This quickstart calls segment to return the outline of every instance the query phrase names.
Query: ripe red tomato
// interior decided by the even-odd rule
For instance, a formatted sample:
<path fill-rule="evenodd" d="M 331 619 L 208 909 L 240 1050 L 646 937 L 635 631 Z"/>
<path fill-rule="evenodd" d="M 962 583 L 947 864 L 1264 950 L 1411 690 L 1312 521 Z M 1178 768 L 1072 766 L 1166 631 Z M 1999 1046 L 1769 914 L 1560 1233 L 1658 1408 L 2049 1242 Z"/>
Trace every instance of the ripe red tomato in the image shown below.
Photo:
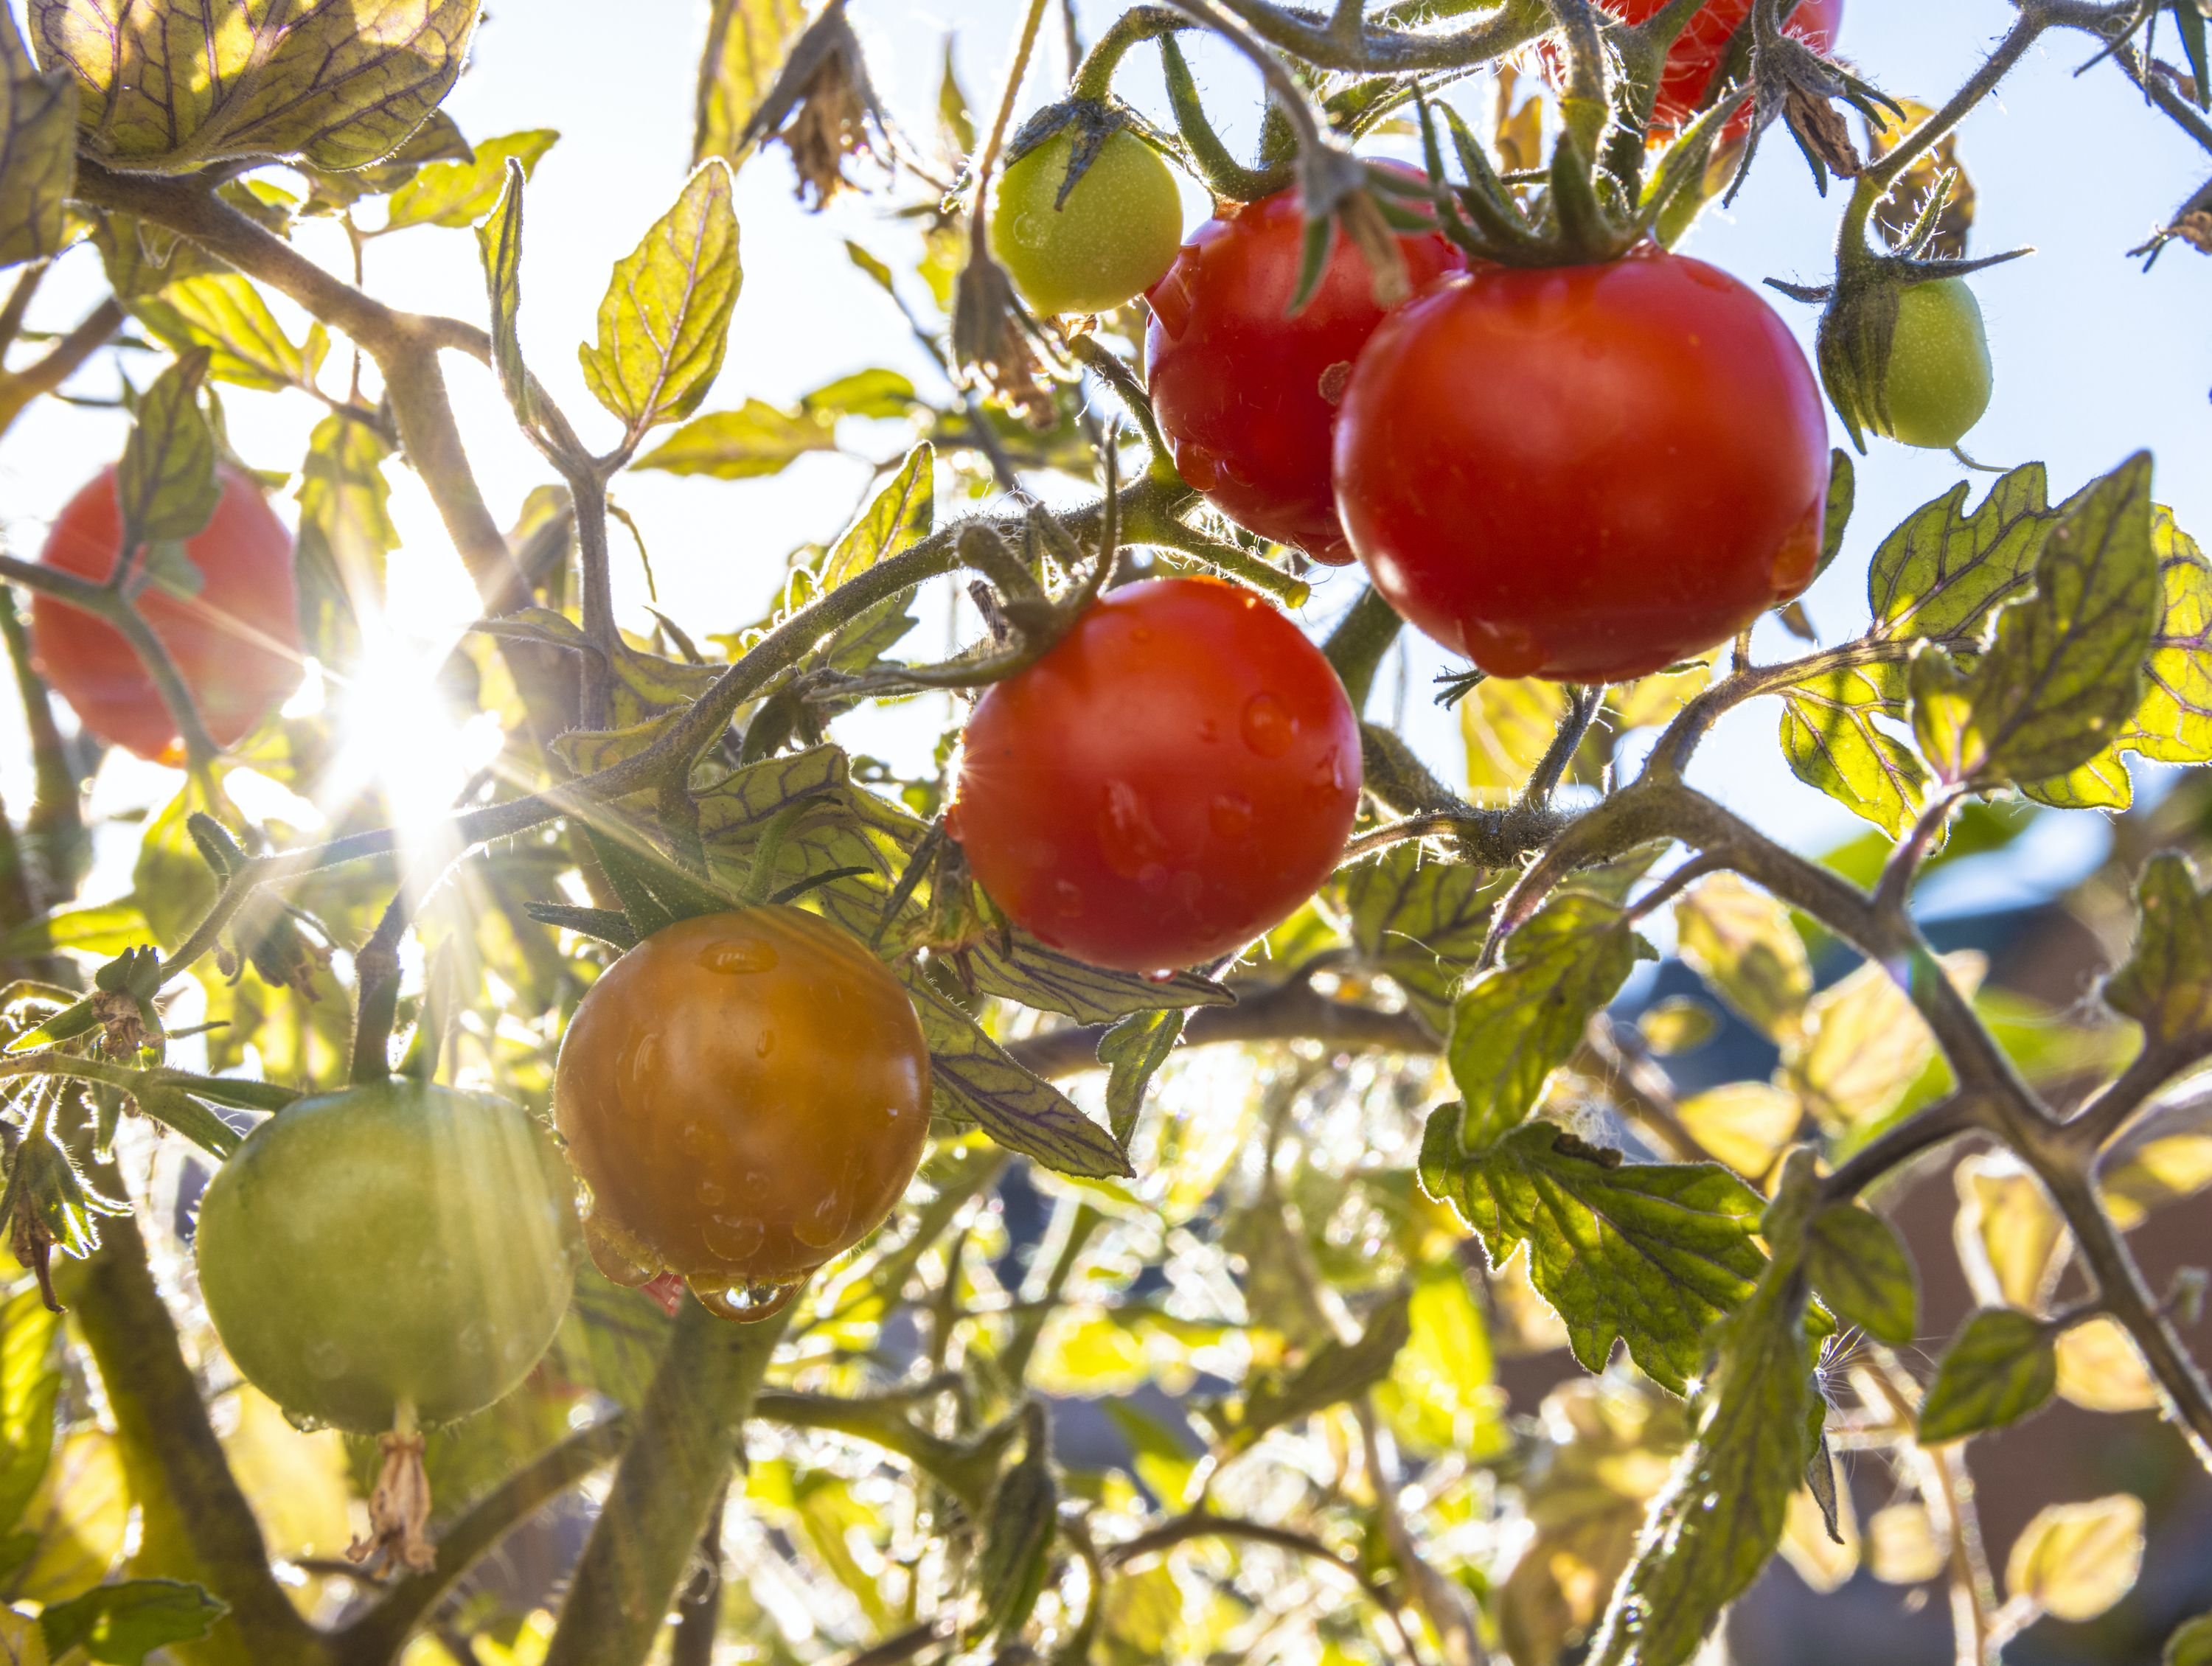
<path fill-rule="evenodd" d="M 1183 245 L 1172 268 L 1147 294 L 1153 315 L 1146 341 L 1147 383 L 1157 415 L 1182 477 L 1240 525 L 1333 565 L 1350 560 L 1328 488 L 1330 435 L 1350 367 L 1385 313 L 1373 300 L 1370 270 L 1357 249 L 1340 235 L 1315 294 L 1296 317 L 1287 316 L 1302 257 L 1303 219 L 1297 191 L 1289 190 L 1249 205 L 1226 204 Z M 1399 239 L 1414 288 L 1463 267 L 1462 257 L 1440 233 Z"/>
<path fill-rule="evenodd" d="M 1698 106 L 1728 56 L 1730 43 L 1750 14 L 1753 0 L 1711 0 L 1691 20 L 1668 52 L 1654 106 L 1651 127 L 1654 136 L 1664 137 L 1681 127 Z M 1844 0 L 1799 0 L 1785 25 L 1785 31 L 1824 53 L 1832 48 L 1840 25 Z M 1658 11 L 1668 0 L 1598 0 L 1605 10 L 1629 23 L 1643 23 Z M 1561 78 L 1562 60 L 1555 44 L 1547 42 L 1540 48 L 1547 76 L 1556 85 Z M 1735 117 L 1723 132 L 1732 139 L 1748 130 L 1748 112 Z"/>
<path fill-rule="evenodd" d="M 301 675 L 291 536 L 269 507 L 254 481 L 225 464 L 219 470 L 222 493 L 211 519 L 185 547 L 202 580 L 198 593 L 186 599 L 149 582 L 136 597 L 139 610 L 176 665 L 213 740 L 227 747 L 241 738 L 297 687 Z M 176 726 L 133 648 L 112 626 L 52 596 L 40 592 L 32 602 L 32 639 L 37 666 L 93 734 L 150 760 L 171 756 L 180 741 Z M 96 581 L 108 579 L 119 555 L 122 532 L 113 467 L 105 469 L 73 497 L 57 518 L 40 559 L 47 564 Z"/>
<path fill-rule="evenodd" d="M 968 723 L 948 825 L 986 892 L 1012 918 L 1046 942 L 1097 965 L 1146 972 L 1206 961 L 1245 946 L 1304 903 L 1333 869 L 1355 816 L 1361 778 L 1358 719 L 1331 665 L 1295 625 L 1258 595 L 1210 578 L 1146 580 L 1109 593 L 1039 662 L 988 690 Z"/>
<path fill-rule="evenodd" d="M 639 1286 L 664 1270 L 683 1275 L 708 1306 L 728 1318 L 767 1317 L 791 1287 L 876 1228 L 912 1180 L 927 1137 L 930 1099 L 929 1054 L 904 989 L 857 940 L 817 917 L 792 906 L 766 906 L 679 921 L 621 955 L 586 994 L 562 1041 L 554 1092 L 554 1117 L 591 1196 L 584 1232 L 595 1262 L 616 1281 Z"/>
<path fill-rule="evenodd" d="M 1488 269 L 1421 296 L 1379 330 L 1352 375 L 1334 450 L 1337 497 L 1349 536 L 1380 591 L 1408 621 L 1492 675 L 1602 682 L 1639 676 L 1720 643 L 1810 582 L 1821 546 L 1829 457 L 1821 393 L 1800 346 L 1758 294 L 1717 268 L 1646 246 L 1608 265 L 1534 270 Z"/>

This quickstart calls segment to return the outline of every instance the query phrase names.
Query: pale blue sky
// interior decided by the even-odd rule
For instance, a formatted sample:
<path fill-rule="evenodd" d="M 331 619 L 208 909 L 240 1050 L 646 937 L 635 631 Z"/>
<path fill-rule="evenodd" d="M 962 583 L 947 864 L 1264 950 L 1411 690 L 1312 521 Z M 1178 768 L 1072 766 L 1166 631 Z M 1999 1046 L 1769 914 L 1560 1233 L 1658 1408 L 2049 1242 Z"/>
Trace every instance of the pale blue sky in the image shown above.
<path fill-rule="evenodd" d="M 2212 526 L 2212 479 L 2203 465 L 2212 424 L 2212 341 L 2201 323 L 2209 268 L 2179 245 L 2145 277 L 2124 255 L 2212 171 L 2212 165 L 2107 66 L 2074 79 L 2088 43 L 2070 35 L 2047 44 L 1964 129 L 1961 151 L 1981 192 L 1977 252 L 2033 243 L 2041 252 L 1978 281 L 1997 367 L 1996 403 L 1968 445 L 1989 463 L 2046 458 L 2059 493 L 2152 441 L 2160 456 L 2159 490 L 2191 527 Z M 593 439 L 605 439 L 578 375 L 574 345 L 589 331 L 607 269 L 674 195 L 689 155 L 692 65 L 705 9 L 693 0 L 631 0 L 617 12 L 580 0 L 505 0 L 479 33 L 473 68 L 447 106 L 472 137 L 549 124 L 564 135 L 539 167 L 527 199 L 522 332 L 533 367 Z M 819 218 L 796 208 L 785 157 L 773 150 L 744 169 L 738 198 L 746 278 L 713 409 L 756 397 L 785 400 L 839 373 L 878 362 L 928 376 L 899 318 L 843 257 L 844 236 L 896 252 L 907 233 L 880 218 L 881 198 L 851 198 Z M 773 481 L 736 483 L 640 475 L 617 487 L 652 548 L 665 607 L 707 632 L 757 617 L 793 544 L 835 533 L 866 481 L 865 464 L 818 456 Z M 979 103 L 996 84 L 1016 18 L 1013 0 L 854 0 L 854 11 L 883 94 L 912 132 L 928 141 L 943 37 L 954 32 L 963 76 Z M 1881 86 L 1932 101 L 1946 95 L 2014 15 L 2006 0 L 1851 0 L 1839 44 Z M 1710 215 L 1688 247 L 1745 277 L 1822 278 L 1840 201 L 1817 197 L 1793 146 L 1776 137 L 1734 214 Z M 46 405 L 0 445 L 0 529 L 27 554 L 58 502 L 121 444 L 118 419 Z M 1778 772 L 1771 706 L 1759 705 L 1725 723 L 1699 766 L 1702 784 L 1783 836 L 1815 846 L 1856 830 L 1850 818 Z M 1863 622 L 1864 561 L 1880 532 L 1960 476 L 1950 458 L 1880 443 L 1861 465 L 1859 507 L 1844 557 L 1808 602 L 1832 639 Z M 403 478 L 395 504 L 410 543 L 393 561 L 395 614 L 428 639 L 459 628 L 473 609 L 456 560 L 418 488 Z M 371 248 L 370 287 L 395 303 L 483 316 L 474 238 L 431 228 Z M 546 472 L 514 431 L 487 374 L 455 362 L 455 402 L 489 498 L 503 518 Z M 257 465 L 293 467 L 313 408 L 302 396 L 228 395 L 234 440 Z M 1409 719 L 1419 741 L 1455 774 L 1456 728 L 1427 706 L 1427 683 L 1443 659 L 1422 644 L 1413 657 Z M 850 743 L 915 759 L 945 714 L 933 700 L 848 732 Z M 97 291 L 89 252 L 73 256 L 41 296 L 34 323 L 63 324 Z M 1227 58 L 1200 57 L 1201 78 L 1225 123 L 1254 96 L 1249 71 Z M 18 807 L 27 792 L 14 702 L 0 700 L 0 790 Z M 2087 823 L 2045 835 L 2040 860 L 2054 868 L 2081 861 L 2098 837 Z M 627 621 L 646 624 L 639 566 L 618 537 L 615 575 Z M 1326 577 L 1307 613 L 1317 626 L 1349 603 L 1358 569 Z M 136 766 L 102 785 L 110 803 L 159 793 L 157 772 Z M 1024 104 L 1042 101 L 1063 70 L 1051 31 Z M 848 424 L 848 437 L 881 457 L 899 447 L 896 431 Z M 1148 53 L 1124 90 L 1142 103 L 1157 94 Z M 311 227 L 302 246 L 336 264 L 336 239 Z M 1775 298 L 1809 343 L 1813 312 Z M 1115 9 L 1085 6 L 1092 33 Z M 1394 678 L 1387 672 L 1376 696 L 1387 713 Z"/>

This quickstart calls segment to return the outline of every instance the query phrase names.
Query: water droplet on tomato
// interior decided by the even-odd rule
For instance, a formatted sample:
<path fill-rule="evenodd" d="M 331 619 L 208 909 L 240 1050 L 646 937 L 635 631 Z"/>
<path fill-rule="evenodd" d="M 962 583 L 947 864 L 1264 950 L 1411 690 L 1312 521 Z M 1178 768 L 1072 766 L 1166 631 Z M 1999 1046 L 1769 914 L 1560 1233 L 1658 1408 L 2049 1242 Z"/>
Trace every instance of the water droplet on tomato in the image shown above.
<path fill-rule="evenodd" d="M 1133 785 L 1118 779 L 1106 783 L 1104 798 L 1096 823 L 1101 853 L 1108 866 L 1121 878 L 1141 880 L 1147 871 L 1158 869 L 1168 853 L 1166 844 Z"/>
<path fill-rule="evenodd" d="M 757 1219 L 711 1216 L 702 1225 L 702 1237 L 709 1251 L 723 1260 L 739 1262 L 758 1251 L 765 1239 L 765 1225 Z"/>
<path fill-rule="evenodd" d="M 1157 984 L 1164 984 L 1172 982 L 1177 974 L 1173 968 L 1161 968 L 1140 974 L 1146 982 Z"/>
<path fill-rule="evenodd" d="M 697 1156 L 705 1153 L 713 1143 L 712 1131 L 704 1122 L 695 1119 L 684 1122 L 679 1128 L 677 1140 L 680 1149 L 690 1155 Z"/>
<path fill-rule="evenodd" d="M 1186 262 L 1194 263 L 1199 253 L 1194 245 L 1185 245 L 1179 253 L 1178 260 L 1146 296 L 1152 311 L 1164 334 L 1171 340 L 1179 337 L 1188 324 L 1193 305 L 1188 285 Z"/>
<path fill-rule="evenodd" d="M 814 1249 L 827 1249 L 836 1244 L 845 1233 L 851 1220 L 852 1207 L 850 1199 L 841 1191 L 833 1191 L 824 1196 L 811 1212 L 793 1223 L 793 1234 L 802 1243 Z"/>
<path fill-rule="evenodd" d="M 1012 224 L 1012 229 L 1015 241 L 1028 248 L 1042 247 L 1049 237 L 1050 228 L 1043 215 L 1032 212 L 1023 212 L 1015 215 Z"/>
<path fill-rule="evenodd" d="M 767 1058 L 774 1050 L 776 1043 L 773 1031 L 763 1028 L 756 1038 L 754 1049 L 757 1057 Z"/>
<path fill-rule="evenodd" d="M 343 1349 L 333 1339 L 323 1338 L 310 1343 L 305 1350 L 304 1358 L 309 1371 L 317 1378 L 326 1381 L 334 1380 L 344 1374 L 348 1366 L 348 1358 Z"/>
<path fill-rule="evenodd" d="M 1296 739 L 1298 724 L 1281 700 L 1273 694 L 1264 693 L 1254 696 L 1245 703 L 1241 719 L 1242 736 L 1249 748 L 1263 758 L 1277 758 L 1287 751 Z"/>
<path fill-rule="evenodd" d="M 583 1234 L 586 1251 L 596 1269 L 613 1284 L 633 1288 L 649 1281 L 656 1269 L 647 1263 L 635 1246 L 614 1236 L 596 1217 L 587 1217 L 583 1222 Z"/>
<path fill-rule="evenodd" d="M 1082 890 L 1073 881 L 1065 879 L 1055 880 L 1053 888 L 1053 902 L 1056 912 L 1062 917 L 1075 918 L 1084 912 L 1084 900 Z"/>
<path fill-rule="evenodd" d="M 696 1184 L 695 1195 L 700 1203 L 710 1209 L 720 1204 L 727 1196 L 726 1189 L 714 1179 L 702 1178 Z"/>
<path fill-rule="evenodd" d="M 627 1067 L 628 1085 L 632 1090 L 641 1094 L 649 1093 L 653 1085 L 656 1074 L 659 1036 L 649 1033 L 641 1036 L 629 1051 Z"/>
<path fill-rule="evenodd" d="M 771 944 L 756 938 L 739 938 L 708 946 L 699 953 L 696 963 L 705 969 L 720 973 L 736 974 L 756 973 L 772 970 L 778 963 L 778 954 Z"/>
<path fill-rule="evenodd" d="M 1208 807 L 1208 823 L 1213 833 L 1224 840 L 1241 841 L 1250 834 L 1254 821 L 1254 808 L 1242 794 L 1225 792 L 1213 797 Z"/>
<path fill-rule="evenodd" d="M 1471 620 L 1465 625 L 1465 643 L 1470 658 L 1489 675 L 1506 679 L 1522 677 L 1536 672 L 1544 663 L 1545 650 L 1532 631 L 1519 624 Z"/>
<path fill-rule="evenodd" d="M 1768 575 L 1777 602 L 1793 599 L 1809 585 L 1818 566 L 1821 543 L 1821 506 L 1815 502 L 1784 536 L 1773 554 Z"/>
<path fill-rule="evenodd" d="M 733 1323 L 755 1323 L 771 1318 L 786 1307 L 799 1291 L 799 1283 L 778 1284 L 752 1280 L 736 1288 L 708 1275 L 696 1275 L 686 1281 L 693 1295 L 714 1316 Z"/>
<path fill-rule="evenodd" d="M 1177 441 L 1172 447 L 1176 469 L 1185 482 L 1196 490 L 1202 492 L 1215 490 L 1221 485 L 1225 476 L 1223 459 L 1216 453 L 1203 446 L 1189 441 Z"/>

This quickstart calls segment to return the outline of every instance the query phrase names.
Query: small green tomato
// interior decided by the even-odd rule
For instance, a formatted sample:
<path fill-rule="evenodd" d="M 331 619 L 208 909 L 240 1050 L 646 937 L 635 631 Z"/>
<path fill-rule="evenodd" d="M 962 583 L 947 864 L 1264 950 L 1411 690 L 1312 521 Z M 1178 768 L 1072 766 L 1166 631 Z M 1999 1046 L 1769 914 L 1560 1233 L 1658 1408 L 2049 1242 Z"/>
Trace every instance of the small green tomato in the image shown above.
<path fill-rule="evenodd" d="M 1980 309 L 1972 291 L 1962 279 L 1950 278 L 1922 282 L 1905 288 L 1899 296 L 1884 387 L 1888 421 L 1882 432 L 1908 445 L 1943 451 L 1954 447 L 1985 412 L 1992 394 L 1992 368 Z"/>
<path fill-rule="evenodd" d="M 240 1372 L 294 1416 L 360 1433 L 379 1433 L 411 1418 L 428 1426 L 465 1416 L 514 1389 L 550 1346 L 570 1298 L 575 1235 L 572 1182 L 550 1139 L 519 1108 L 504 1101 L 400 1080 L 302 1100 L 255 1128 L 207 1186 L 194 1239 L 202 1292 L 215 1329 Z"/>
<path fill-rule="evenodd" d="M 1161 278 L 1175 259 L 1182 238 L 1181 200 L 1173 176 L 1158 155 L 1133 133 L 1121 129 L 1109 136 L 1063 204 L 1056 203 L 1073 149 L 1073 135 L 1063 130 L 1007 167 L 998 185 L 990 228 L 993 251 L 1030 307 L 1042 315 L 1106 312 L 1127 303 Z"/>

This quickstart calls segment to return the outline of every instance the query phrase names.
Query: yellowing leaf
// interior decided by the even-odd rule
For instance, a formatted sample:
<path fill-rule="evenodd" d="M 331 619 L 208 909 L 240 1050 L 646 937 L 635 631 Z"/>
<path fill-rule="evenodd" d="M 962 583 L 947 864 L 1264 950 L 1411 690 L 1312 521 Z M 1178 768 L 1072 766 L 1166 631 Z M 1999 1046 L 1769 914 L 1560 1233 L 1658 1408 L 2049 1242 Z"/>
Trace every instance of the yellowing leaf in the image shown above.
<path fill-rule="evenodd" d="M 2140 1571 L 2144 1547 L 2144 1511 L 2140 1499 L 2122 1493 L 2087 1503 L 2046 1507 L 2033 1518 L 2014 1543 L 2007 1562 L 2006 1589 L 2014 1599 L 2025 1598 L 2058 1619 L 2077 1622 L 2092 1619 L 2108 1609 L 2131 1589 Z"/>
<path fill-rule="evenodd" d="M 1475 687 L 1459 705 L 1460 724 L 1465 745 L 1470 799 L 1480 804 L 1501 805 L 1512 802 L 1551 743 L 1567 708 L 1566 695 L 1559 684 L 1534 678 L 1510 679 L 1488 678 Z"/>
<path fill-rule="evenodd" d="M 311 327 L 304 346 L 293 344 L 254 284 L 238 272 L 225 272 L 185 278 L 166 286 L 156 296 L 134 303 L 131 311 L 150 333 L 179 354 L 203 346 L 210 349 L 208 377 L 251 389 L 274 391 L 294 387 L 313 388 L 317 370 L 327 349 L 328 338 L 319 324 Z"/>
<path fill-rule="evenodd" d="M 2031 1312 L 2040 1311 L 2065 1259 L 2069 1243 L 2063 1221 L 2034 1176 L 2009 1153 L 1984 1153 L 1965 1158 L 1953 1173 L 1960 1203 L 1954 1231 L 1961 1263 L 1977 1299 L 1986 1306 L 2008 1306 Z"/>
<path fill-rule="evenodd" d="M 1411 1334 L 1376 1396 L 1399 1435 L 1433 1451 L 1458 1453 L 1474 1462 L 1503 1449 L 1507 1437 L 1503 1418 L 1505 1396 L 1492 1384 L 1493 1364 L 1486 1323 L 1456 1262 L 1424 1275 L 1415 1285 L 1410 1304 Z"/>
<path fill-rule="evenodd" d="M 1856 1515 L 1847 1490 L 1839 1490 L 1838 1526 L 1842 1543 L 1831 1537 L 1824 1513 L 1808 1489 L 1802 1487 L 1791 1497 L 1779 1549 L 1782 1556 L 1812 1590 L 1824 1595 L 1836 1590 L 1850 1580 L 1860 1565 L 1862 1549 Z"/>
<path fill-rule="evenodd" d="M 1935 1056 L 1935 1041 L 1909 997 L 1882 966 L 1871 961 L 1814 997 L 1805 1010 L 1803 1045 L 1784 1059 L 1788 1081 L 1822 1126 L 1837 1132 L 1875 1123 L 1893 1108 Z M 1979 955 L 1964 951 L 1944 958 L 1944 969 L 1954 984 L 1971 991 L 1987 964 Z"/>
<path fill-rule="evenodd" d="M 518 161 L 526 179 L 559 136 L 554 129 L 533 129 L 489 139 L 474 145 L 474 160 L 452 160 L 427 165 L 392 196 L 386 228 L 394 230 L 416 224 L 432 224 L 452 228 L 467 227 L 491 210 L 505 188 L 507 159 Z"/>
<path fill-rule="evenodd" d="M 355 1533 L 344 1438 L 333 1431 L 306 1434 L 294 1428 L 272 1402 L 250 1385 L 242 1385 L 230 1396 L 237 1421 L 222 1442 L 233 1474 L 260 1524 L 270 1554 L 293 1562 L 308 1557 L 333 1558 L 342 1554 Z"/>
<path fill-rule="evenodd" d="M 1903 716 L 1894 666 L 1869 666 L 1823 672 L 1780 691 L 1784 706 L 1780 743 L 1795 775 L 1896 838 L 1919 810 L 1928 780 L 1927 771 L 1909 747 L 1876 719 Z"/>
<path fill-rule="evenodd" d="M 1711 673 L 1709 665 L 1700 664 L 1686 670 L 1656 674 L 1608 689 L 1605 708 L 1616 727 L 1624 730 L 1666 724 L 1710 683 Z"/>
<path fill-rule="evenodd" d="M 2212 1186 L 2212 1133 L 2191 1130 L 2154 1135 L 2137 1142 L 2124 1143 L 2099 1176 L 2108 1211 L 2122 1230 L 2132 1230 L 2154 1209 Z"/>
<path fill-rule="evenodd" d="M 1918 1584 L 1939 1577 L 1948 1564 L 1948 1552 L 1923 1505 L 1914 1500 L 1888 1505 L 1870 1518 L 1867 1526 L 1868 1566 L 1875 1577 L 1885 1583 L 1904 1585 Z"/>
<path fill-rule="evenodd" d="M 703 474 L 720 479 L 757 478 L 777 474 L 800 455 L 836 449 L 834 421 L 805 410 L 788 411 L 754 398 L 738 409 L 708 414 L 692 419 L 633 466 L 683 475 Z"/>
<path fill-rule="evenodd" d="M 61 250 L 66 231 L 65 202 L 75 182 L 76 88 L 68 74 L 46 74 L 33 63 L 10 9 L 0 17 L 0 266 L 48 257 Z"/>
<path fill-rule="evenodd" d="M 722 362 L 731 315 L 742 279 L 728 165 L 714 158 L 696 168 L 670 210 L 650 228 L 636 249 L 617 264 L 599 312 L 597 342 L 579 348 L 586 386 L 607 409 L 626 421 L 634 437 L 659 423 L 687 416 L 703 398 Z"/>
<path fill-rule="evenodd" d="M 1765 1082 L 1747 1081 L 1724 1084 L 1683 1101 L 1678 1108 L 1680 1118 L 1701 1147 L 1738 1173 L 1753 1178 L 1765 1175 L 1795 1135 L 1804 1114 L 1795 1094 Z"/>
<path fill-rule="evenodd" d="M 397 149 L 442 100 L 459 73 L 477 15 L 477 0 L 385 0 L 372 11 L 336 0 L 281 6 L 266 0 L 209 0 L 196 5 L 132 3 L 132 0 L 31 0 L 31 26 L 42 63 L 68 67 L 78 82 L 80 143 L 88 154 L 141 171 L 181 173 L 230 158 L 302 156 L 322 169 L 345 170 L 376 161 Z"/>
<path fill-rule="evenodd" d="M 1142 1342 L 1131 1330 L 1106 1315 L 1062 1307 L 1046 1323 L 1030 1380 L 1044 1393 L 1109 1396 L 1129 1393 L 1150 1378 Z"/>
<path fill-rule="evenodd" d="M 7 1582 L 12 1597 L 53 1602 L 75 1595 L 105 1578 L 123 1550 L 131 1505 L 119 1454 L 112 1437 L 96 1431 L 75 1434 L 65 1439 L 18 1526 L 37 1536 L 38 1545 L 29 1559 Z"/>
<path fill-rule="evenodd" d="M 2100 1315 L 2064 1332 L 2057 1343 L 2057 1393 L 2070 1402 L 2091 1410 L 2116 1413 L 2150 1409 L 2161 1402 L 2159 1388 L 2125 1330 L 2110 1316 Z"/>
<path fill-rule="evenodd" d="M 1814 983 L 1804 944 L 1784 906 L 1732 874 L 1718 874 L 1700 882 L 1676 905 L 1675 917 L 1681 955 L 1732 1009 L 1765 1034 L 1779 1040 L 1796 1037 Z"/>
<path fill-rule="evenodd" d="M 697 81 L 693 161 L 720 156 L 736 167 L 747 154 L 736 142 L 775 80 L 806 18 L 806 0 L 713 0 Z"/>

